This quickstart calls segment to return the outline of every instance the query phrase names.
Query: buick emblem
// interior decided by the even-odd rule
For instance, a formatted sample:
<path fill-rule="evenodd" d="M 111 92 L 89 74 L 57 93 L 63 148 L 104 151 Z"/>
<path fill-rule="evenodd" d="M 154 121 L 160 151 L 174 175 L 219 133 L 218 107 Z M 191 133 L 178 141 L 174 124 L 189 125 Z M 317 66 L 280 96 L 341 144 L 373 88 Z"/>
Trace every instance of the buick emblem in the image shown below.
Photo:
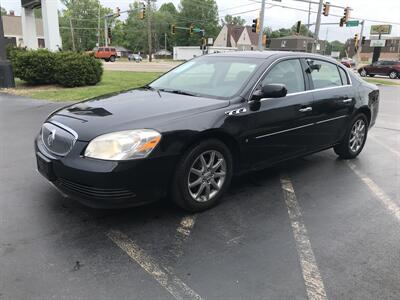
<path fill-rule="evenodd" d="M 49 135 L 48 134 L 47 140 L 48 146 L 52 146 L 55 140 L 56 134 L 56 129 L 53 129 Z"/>

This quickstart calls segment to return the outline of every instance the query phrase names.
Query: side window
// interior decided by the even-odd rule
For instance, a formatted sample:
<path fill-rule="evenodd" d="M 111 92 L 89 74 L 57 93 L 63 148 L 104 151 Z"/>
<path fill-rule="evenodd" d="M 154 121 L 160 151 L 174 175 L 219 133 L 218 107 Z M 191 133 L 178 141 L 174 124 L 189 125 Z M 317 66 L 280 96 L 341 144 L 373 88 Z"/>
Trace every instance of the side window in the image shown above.
<path fill-rule="evenodd" d="M 111 50 L 108 48 L 104 48 L 104 51 L 109 52 Z"/>
<path fill-rule="evenodd" d="M 280 62 L 274 66 L 272 68 L 265 77 L 262 81 L 262 85 L 271 84 L 284 84 L 289 92 L 287 93 L 292 93 L 304 91 L 305 89 L 304 79 L 303 72 L 299 59 L 291 59 Z"/>
<path fill-rule="evenodd" d="M 342 84 L 344 85 L 348 85 L 349 83 L 349 81 L 346 73 L 342 68 L 338 67 L 341 79 L 342 79 Z"/>
<path fill-rule="evenodd" d="M 98 51 L 104 51 L 104 48 L 99 48 Z"/>
<path fill-rule="evenodd" d="M 311 72 L 311 75 L 314 87 L 314 89 L 318 89 L 323 88 L 341 86 L 342 84 L 342 80 L 339 73 L 338 69 L 336 65 L 331 63 L 317 60 L 308 60 L 308 64 L 312 67 L 310 68 Z"/>

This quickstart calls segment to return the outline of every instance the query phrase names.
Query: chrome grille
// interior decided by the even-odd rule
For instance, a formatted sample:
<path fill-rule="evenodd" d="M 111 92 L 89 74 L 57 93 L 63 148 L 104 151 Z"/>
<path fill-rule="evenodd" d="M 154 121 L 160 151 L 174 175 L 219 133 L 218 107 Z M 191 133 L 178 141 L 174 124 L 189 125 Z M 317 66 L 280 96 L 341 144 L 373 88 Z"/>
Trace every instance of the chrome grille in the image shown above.
<path fill-rule="evenodd" d="M 77 139 L 77 135 L 75 132 L 60 124 L 44 123 L 42 127 L 41 133 L 42 141 L 46 148 L 49 152 L 59 156 L 65 156 L 70 152 L 74 145 Z"/>

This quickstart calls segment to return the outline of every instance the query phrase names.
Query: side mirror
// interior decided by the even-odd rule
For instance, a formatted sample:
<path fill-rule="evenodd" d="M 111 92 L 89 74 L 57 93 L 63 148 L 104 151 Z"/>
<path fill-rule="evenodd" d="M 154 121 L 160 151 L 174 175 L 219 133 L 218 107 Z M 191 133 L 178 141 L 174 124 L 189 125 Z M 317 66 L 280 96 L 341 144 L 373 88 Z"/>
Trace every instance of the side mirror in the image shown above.
<path fill-rule="evenodd" d="M 287 94 L 287 89 L 285 85 L 283 84 L 269 84 L 262 86 L 262 88 L 255 91 L 254 92 L 252 96 L 252 99 L 250 103 L 250 109 L 254 111 L 259 109 L 260 107 L 260 100 L 264 98 L 276 98 L 285 97 Z"/>

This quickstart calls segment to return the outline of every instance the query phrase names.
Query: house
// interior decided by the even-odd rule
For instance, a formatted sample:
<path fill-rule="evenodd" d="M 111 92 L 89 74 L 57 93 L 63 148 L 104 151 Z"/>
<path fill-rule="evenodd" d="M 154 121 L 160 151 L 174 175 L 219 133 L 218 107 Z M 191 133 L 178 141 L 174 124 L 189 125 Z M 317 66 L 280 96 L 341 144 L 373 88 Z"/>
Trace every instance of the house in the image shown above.
<path fill-rule="evenodd" d="M 4 34 L 7 44 L 12 44 L 18 46 L 24 47 L 25 45 L 23 40 L 22 27 L 22 23 L 21 16 L 15 16 L 14 12 L 10 10 L 10 14 L 2 16 L 2 20 L 3 24 Z M 45 43 L 43 29 L 42 19 L 36 19 L 36 30 L 37 36 L 36 36 L 39 49 L 45 47 Z"/>
<path fill-rule="evenodd" d="M 214 46 L 219 47 L 233 47 L 238 49 L 236 50 L 250 50 L 257 49 L 258 41 L 258 34 L 252 31 L 252 26 L 245 26 L 231 25 L 225 24 L 218 35 L 214 41 Z"/>

